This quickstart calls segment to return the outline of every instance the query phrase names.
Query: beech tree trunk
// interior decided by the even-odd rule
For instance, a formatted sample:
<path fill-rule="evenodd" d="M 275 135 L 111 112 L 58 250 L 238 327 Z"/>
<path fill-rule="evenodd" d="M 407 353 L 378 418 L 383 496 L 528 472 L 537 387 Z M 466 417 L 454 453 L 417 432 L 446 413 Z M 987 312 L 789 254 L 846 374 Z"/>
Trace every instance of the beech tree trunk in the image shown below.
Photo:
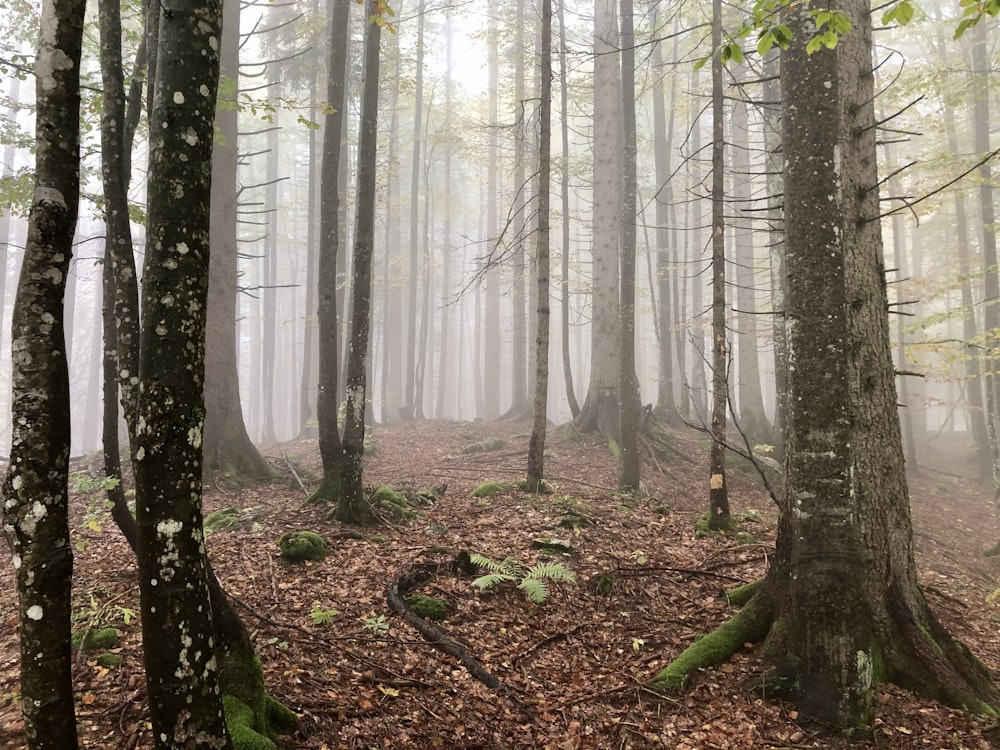
<path fill-rule="evenodd" d="M 250 477 L 269 476 L 274 472 L 252 442 L 248 434 L 241 405 L 236 344 L 237 260 L 237 172 L 238 108 L 235 103 L 239 42 L 239 3 L 224 4 L 225 23 L 219 43 L 221 58 L 221 75 L 232 80 L 231 95 L 234 99 L 216 113 L 216 127 L 220 134 L 212 156 L 212 180 L 210 240 L 211 247 L 204 394 L 207 411 L 203 443 L 205 472 L 219 471 Z"/>
<path fill-rule="evenodd" d="M 709 528 L 717 530 L 729 529 L 731 522 L 725 468 L 725 448 L 728 402 L 728 344 L 726 324 L 726 277 L 724 199 L 724 102 L 722 86 L 722 63 L 719 55 L 713 55 L 712 68 L 712 110 L 713 114 L 712 143 L 712 334 L 712 407 L 711 424 L 712 444 L 710 453 Z M 713 0 L 712 50 L 720 49 L 722 34 L 721 0 Z"/>
<path fill-rule="evenodd" d="M 345 420 L 341 469 L 341 493 L 333 516 L 338 521 L 365 526 L 375 522 L 375 515 L 366 497 L 362 479 L 363 440 L 365 432 L 366 376 L 369 335 L 371 291 L 371 269 L 374 244 L 375 205 L 377 154 L 377 131 L 380 25 L 377 21 L 378 9 L 375 0 L 368 0 L 365 11 L 364 72 L 357 165 L 358 169 L 353 263 L 354 273 L 346 389 Z"/>
<path fill-rule="evenodd" d="M 529 440 L 526 485 L 529 490 L 538 491 L 544 475 L 544 452 L 547 428 L 548 364 L 550 333 L 550 218 L 551 139 L 552 22 L 552 0 L 542 0 L 540 75 L 541 95 L 539 109 L 540 127 L 538 145 L 539 181 L 536 256 L 537 323 L 535 346 L 535 366 L 532 433 Z"/>
<path fill-rule="evenodd" d="M 212 182 L 211 170 L 222 17 L 221 3 L 197 1 L 161 9 L 155 95 L 151 106 L 148 241 L 143 280 L 142 321 L 140 341 L 139 416 L 134 457 L 139 548 L 138 560 L 144 653 L 153 734 L 156 748 L 231 748 L 223 714 L 202 525 L 202 439 L 205 419 L 204 396 L 206 307 L 209 278 L 209 211 Z"/>
<path fill-rule="evenodd" d="M 12 432 L 10 461 L 4 485 L 3 527 L 13 558 L 17 581 L 21 680 L 20 702 L 28 747 L 32 750 L 74 750 L 78 746 L 71 672 L 73 654 L 70 642 L 71 589 L 73 560 L 68 524 L 68 465 L 70 449 L 70 390 L 63 320 L 65 290 L 79 205 L 79 167 L 80 65 L 85 4 L 82 0 L 47 0 L 43 6 L 35 70 L 36 77 L 35 180 L 25 251 L 11 319 Z"/>
<path fill-rule="evenodd" d="M 610 440 L 619 440 L 619 363 L 621 354 L 620 301 L 621 164 L 622 144 L 620 121 L 621 93 L 620 69 L 618 57 L 620 48 L 615 0 L 595 0 L 594 33 L 593 200 L 591 327 L 591 369 L 587 396 L 579 414 L 574 421 L 579 429 L 598 433 Z"/>

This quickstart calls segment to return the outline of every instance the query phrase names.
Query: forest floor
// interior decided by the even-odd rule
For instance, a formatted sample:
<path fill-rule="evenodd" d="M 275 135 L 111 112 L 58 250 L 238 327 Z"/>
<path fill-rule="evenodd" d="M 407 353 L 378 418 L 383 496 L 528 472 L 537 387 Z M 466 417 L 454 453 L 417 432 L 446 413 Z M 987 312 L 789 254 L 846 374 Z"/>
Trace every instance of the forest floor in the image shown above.
<path fill-rule="evenodd" d="M 445 494 L 409 521 L 388 521 L 357 534 L 326 519 L 326 509 L 301 506 L 320 474 L 316 440 L 303 440 L 266 447 L 282 478 L 235 489 L 220 478 L 206 490 L 206 511 L 234 507 L 241 512 L 237 524 L 210 534 L 207 546 L 224 586 L 237 601 L 263 660 L 269 691 L 301 716 L 298 731 L 284 739 L 288 748 L 674 748 L 987 748 L 995 746 L 997 725 L 889 686 L 878 688 L 872 737 L 852 744 L 824 733 L 786 704 L 742 689 L 765 668 L 759 649 L 749 648 L 717 669 L 704 671 L 682 695 L 661 697 L 644 685 L 689 643 L 733 614 L 722 591 L 762 576 L 773 548 L 775 512 L 772 502 L 743 461 L 730 461 L 730 501 L 754 541 L 695 537 L 694 521 L 707 507 L 707 443 L 695 432 L 674 432 L 670 454 L 644 464 L 645 493 L 635 499 L 616 494 L 616 461 L 606 446 L 564 427 L 550 431 L 546 467 L 554 492 L 540 497 L 511 491 L 481 500 L 469 494 L 484 481 L 510 482 L 523 479 L 529 424 L 513 422 L 491 424 L 419 421 L 374 429 L 376 449 L 366 460 L 366 482 L 420 490 L 448 483 Z M 981 555 L 1000 538 L 1000 527 L 987 490 L 966 476 L 962 450 L 938 440 L 924 454 L 929 465 L 910 478 L 920 578 L 937 615 L 994 671 L 1000 669 L 1000 605 L 991 595 L 1000 585 L 1000 559 Z M 82 652 L 76 666 L 77 713 L 82 747 L 125 749 L 152 747 L 143 677 L 136 572 L 129 550 L 103 509 L 99 491 L 74 493 L 72 532 L 77 551 L 74 595 L 78 629 L 104 624 L 118 629 L 121 667 L 106 669 Z M 542 559 L 531 543 L 540 536 L 565 538 L 573 552 L 561 559 L 579 582 L 554 584 L 546 602 L 535 606 L 517 589 L 476 590 L 468 577 L 440 571 L 412 591 L 447 599 L 451 611 L 440 626 L 502 684 L 491 689 L 452 657 L 435 649 L 388 607 L 386 591 L 395 580 L 425 563 L 447 563 L 463 550 L 534 564 Z M 16 594 L 6 546 L 0 566 L 0 619 L 7 635 L 0 643 L 0 748 L 24 747 L 19 705 Z M 283 531 L 311 529 L 327 538 L 333 551 L 323 562 L 288 564 L 280 557 L 276 542 Z M 465 453 L 467 447 L 495 437 L 505 445 L 489 452 Z M 593 585 L 602 572 L 613 575 L 612 591 L 600 596 Z M 83 460 L 75 465 L 74 482 L 99 468 Z M 568 515 L 583 519 L 576 529 L 559 526 Z"/>

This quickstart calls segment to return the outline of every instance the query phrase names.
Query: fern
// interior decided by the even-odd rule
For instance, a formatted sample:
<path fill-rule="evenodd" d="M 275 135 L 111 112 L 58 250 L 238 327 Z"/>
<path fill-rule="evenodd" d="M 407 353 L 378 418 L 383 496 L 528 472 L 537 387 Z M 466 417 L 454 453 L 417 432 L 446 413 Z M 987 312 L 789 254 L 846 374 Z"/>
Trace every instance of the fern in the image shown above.
<path fill-rule="evenodd" d="M 540 604 L 548 598 L 550 582 L 562 582 L 577 583 L 574 574 L 561 563 L 545 561 L 528 568 L 513 557 L 497 561 L 478 553 L 470 553 L 470 561 L 480 567 L 490 571 L 471 582 L 482 591 L 492 587 L 505 584 L 515 584 L 532 603 Z"/>

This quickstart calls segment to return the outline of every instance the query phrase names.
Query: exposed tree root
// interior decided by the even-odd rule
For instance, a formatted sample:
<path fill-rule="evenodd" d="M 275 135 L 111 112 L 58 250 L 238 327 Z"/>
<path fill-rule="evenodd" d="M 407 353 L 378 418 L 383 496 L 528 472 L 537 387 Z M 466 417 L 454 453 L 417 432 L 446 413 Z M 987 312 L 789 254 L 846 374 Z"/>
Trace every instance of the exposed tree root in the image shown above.
<path fill-rule="evenodd" d="M 440 628 L 413 613 L 404 599 L 408 591 L 437 574 L 443 572 L 468 575 L 475 572 L 475 566 L 470 562 L 468 551 L 461 551 L 455 559 L 447 563 L 427 564 L 399 576 L 387 589 L 387 599 L 391 609 L 402 619 L 420 633 L 426 641 L 436 649 L 458 660 L 474 678 L 492 689 L 502 693 L 512 700 L 525 715 L 531 716 L 530 710 L 512 691 L 501 683 L 498 678 L 487 671 L 462 645 L 447 637 Z"/>
<path fill-rule="evenodd" d="M 669 692 L 679 691 L 685 687 L 691 675 L 699 670 L 720 665 L 744 647 L 744 643 L 754 643 L 763 640 L 770 631 L 773 620 L 773 614 L 770 597 L 758 594 L 750 599 L 744 607 L 716 630 L 698 639 L 654 677 L 650 685 L 657 690 Z"/>

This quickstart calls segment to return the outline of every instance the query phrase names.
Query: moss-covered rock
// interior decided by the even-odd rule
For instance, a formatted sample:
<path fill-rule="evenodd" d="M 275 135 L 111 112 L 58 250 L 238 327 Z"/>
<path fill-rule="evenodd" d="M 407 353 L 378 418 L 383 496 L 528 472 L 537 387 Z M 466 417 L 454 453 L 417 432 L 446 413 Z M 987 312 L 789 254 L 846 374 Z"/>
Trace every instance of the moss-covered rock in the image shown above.
<path fill-rule="evenodd" d="M 206 536 L 218 530 L 230 527 L 237 523 L 240 517 L 240 510 L 233 508 L 225 508 L 213 512 L 204 518 L 203 527 Z"/>
<path fill-rule="evenodd" d="M 419 514 L 412 510 L 405 496 L 401 493 L 388 486 L 383 485 L 377 488 L 373 496 L 373 504 L 378 508 L 389 513 L 393 517 L 398 520 L 408 520 L 417 517 Z"/>
<path fill-rule="evenodd" d="M 494 497 L 506 493 L 511 489 L 511 484 L 493 481 L 488 481 L 480 485 L 472 491 L 471 496 L 478 498 Z"/>
<path fill-rule="evenodd" d="M 316 561 L 324 559 L 329 555 L 329 546 L 325 539 L 315 532 L 301 530 L 285 532 L 279 539 L 278 544 L 282 556 L 287 560 L 295 562 L 306 560 Z"/>
<path fill-rule="evenodd" d="M 446 600 L 419 594 L 413 594 L 406 598 L 407 604 L 412 612 L 420 617 L 430 620 L 439 621 L 445 619 L 449 613 L 451 608 L 449 604 Z"/>
<path fill-rule="evenodd" d="M 106 650 L 116 647 L 118 640 L 118 633 L 115 628 L 108 627 L 104 628 L 90 628 L 83 630 L 76 631 L 71 638 L 71 642 L 74 649 L 78 649 L 82 646 L 84 651 L 90 652 Z"/>
<path fill-rule="evenodd" d="M 570 540 L 547 537 L 540 537 L 533 540 L 531 546 L 534 549 L 553 554 L 573 554 L 572 544 Z"/>

